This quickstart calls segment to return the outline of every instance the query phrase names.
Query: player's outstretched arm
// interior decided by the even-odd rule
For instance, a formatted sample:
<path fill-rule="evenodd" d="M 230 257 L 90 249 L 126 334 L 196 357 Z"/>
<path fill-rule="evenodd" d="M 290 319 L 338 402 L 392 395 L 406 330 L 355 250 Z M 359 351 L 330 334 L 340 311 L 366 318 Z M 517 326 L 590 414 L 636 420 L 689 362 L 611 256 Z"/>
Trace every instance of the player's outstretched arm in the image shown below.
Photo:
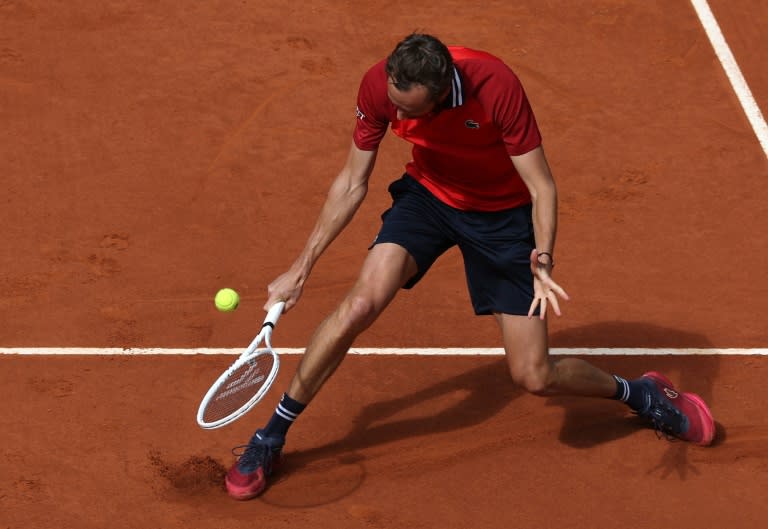
<path fill-rule="evenodd" d="M 285 312 L 296 304 L 302 293 L 303 287 L 319 257 L 348 224 L 363 201 L 367 193 L 369 177 L 375 164 L 377 151 L 362 151 L 352 142 L 345 164 L 331 185 L 324 204 L 312 231 L 302 251 L 289 270 L 276 278 L 268 287 L 268 299 L 264 307 L 266 311 L 278 300 L 286 301 Z"/>
<path fill-rule="evenodd" d="M 536 308 L 540 306 L 540 318 L 544 320 L 549 305 L 558 316 L 561 314 L 558 298 L 569 299 L 567 294 L 551 277 L 557 225 L 557 193 L 556 186 L 542 147 L 540 146 L 525 154 L 511 157 L 512 161 L 531 194 L 533 222 L 536 242 L 536 247 L 531 254 L 531 268 L 534 279 L 534 296 L 528 313 L 531 318 Z"/>

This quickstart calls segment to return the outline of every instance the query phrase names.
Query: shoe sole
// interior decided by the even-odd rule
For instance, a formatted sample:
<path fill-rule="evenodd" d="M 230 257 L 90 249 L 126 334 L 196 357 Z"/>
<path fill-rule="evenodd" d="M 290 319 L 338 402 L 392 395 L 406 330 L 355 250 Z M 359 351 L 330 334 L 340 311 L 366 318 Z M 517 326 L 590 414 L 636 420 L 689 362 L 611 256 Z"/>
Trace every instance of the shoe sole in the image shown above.
<path fill-rule="evenodd" d="M 698 395 L 694 393 L 678 392 L 680 397 L 692 403 L 697 415 L 698 420 L 702 426 L 702 438 L 695 441 L 688 441 L 701 446 L 707 446 L 712 443 L 716 430 L 714 420 L 711 412 L 703 399 Z M 666 386 L 676 391 L 674 386 L 668 378 L 662 374 L 657 372 L 648 372 L 642 375 Z"/>
<path fill-rule="evenodd" d="M 241 489 L 232 485 L 229 481 L 225 479 L 225 483 L 228 495 L 235 500 L 244 501 L 252 499 L 258 496 L 263 492 L 266 487 L 266 482 L 263 483 L 259 488 L 255 490 L 249 489 Z"/>

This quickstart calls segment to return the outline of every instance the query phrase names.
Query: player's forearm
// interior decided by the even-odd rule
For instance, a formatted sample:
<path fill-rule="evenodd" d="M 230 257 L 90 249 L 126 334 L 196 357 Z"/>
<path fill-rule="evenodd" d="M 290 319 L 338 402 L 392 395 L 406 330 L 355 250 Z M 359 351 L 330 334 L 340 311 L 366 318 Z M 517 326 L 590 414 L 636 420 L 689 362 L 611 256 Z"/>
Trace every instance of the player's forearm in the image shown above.
<path fill-rule="evenodd" d="M 308 276 L 318 259 L 349 223 L 365 198 L 367 191 L 367 181 L 353 183 L 353 180 L 341 174 L 334 182 L 330 189 L 317 221 L 303 250 L 295 264 L 302 270 L 302 275 Z"/>
<path fill-rule="evenodd" d="M 541 186 L 532 197 L 533 207 L 533 219 L 534 231 L 536 242 L 536 248 L 541 252 L 553 253 L 554 249 L 557 229 L 557 192 L 553 181 L 552 184 Z"/>
<path fill-rule="evenodd" d="M 534 233 L 536 241 L 536 246 L 539 251 L 553 253 L 555 243 L 557 224 L 557 191 L 555 182 L 543 151 L 543 147 L 539 147 L 523 155 L 510 157 L 528 189 L 532 200 Z"/>

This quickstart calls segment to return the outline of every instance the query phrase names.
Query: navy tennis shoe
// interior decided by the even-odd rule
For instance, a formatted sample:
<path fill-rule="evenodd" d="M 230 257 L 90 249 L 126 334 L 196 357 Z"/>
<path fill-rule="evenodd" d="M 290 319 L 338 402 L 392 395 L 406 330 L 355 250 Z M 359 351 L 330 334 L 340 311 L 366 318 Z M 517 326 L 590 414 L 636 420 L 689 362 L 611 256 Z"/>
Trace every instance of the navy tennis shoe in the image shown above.
<path fill-rule="evenodd" d="M 266 489 L 267 479 L 280 464 L 284 442 L 284 438 L 278 437 L 268 437 L 264 435 L 262 430 L 257 430 L 247 445 L 236 447 L 233 452 L 239 449 L 243 449 L 236 462 L 230 469 L 225 478 L 225 483 L 228 494 L 238 500 L 246 500 L 256 497 Z"/>
<path fill-rule="evenodd" d="M 716 428 L 711 412 L 701 397 L 695 394 L 679 392 L 665 376 L 657 372 L 647 372 L 640 379 L 646 390 L 646 406 L 637 412 L 639 416 L 650 419 L 656 429 L 666 435 L 674 437 L 696 444 L 704 446 L 711 444 L 713 440 Z"/>

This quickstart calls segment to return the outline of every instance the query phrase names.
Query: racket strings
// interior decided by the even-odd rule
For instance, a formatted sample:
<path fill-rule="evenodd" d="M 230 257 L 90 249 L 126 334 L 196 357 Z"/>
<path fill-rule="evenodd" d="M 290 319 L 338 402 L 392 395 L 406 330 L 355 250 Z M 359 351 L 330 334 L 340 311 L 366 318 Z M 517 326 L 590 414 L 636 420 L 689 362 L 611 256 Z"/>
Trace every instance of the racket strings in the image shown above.
<path fill-rule="evenodd" d="M 226 377 L 211 396 L 203 414 L 203 420 L 210 423 L 220 420 L 232 414 L 248 403 L 267 381 L 274 364 L 274 360 L 271 354 L 258 354 L 258 355 L 241 364 Z"/>

